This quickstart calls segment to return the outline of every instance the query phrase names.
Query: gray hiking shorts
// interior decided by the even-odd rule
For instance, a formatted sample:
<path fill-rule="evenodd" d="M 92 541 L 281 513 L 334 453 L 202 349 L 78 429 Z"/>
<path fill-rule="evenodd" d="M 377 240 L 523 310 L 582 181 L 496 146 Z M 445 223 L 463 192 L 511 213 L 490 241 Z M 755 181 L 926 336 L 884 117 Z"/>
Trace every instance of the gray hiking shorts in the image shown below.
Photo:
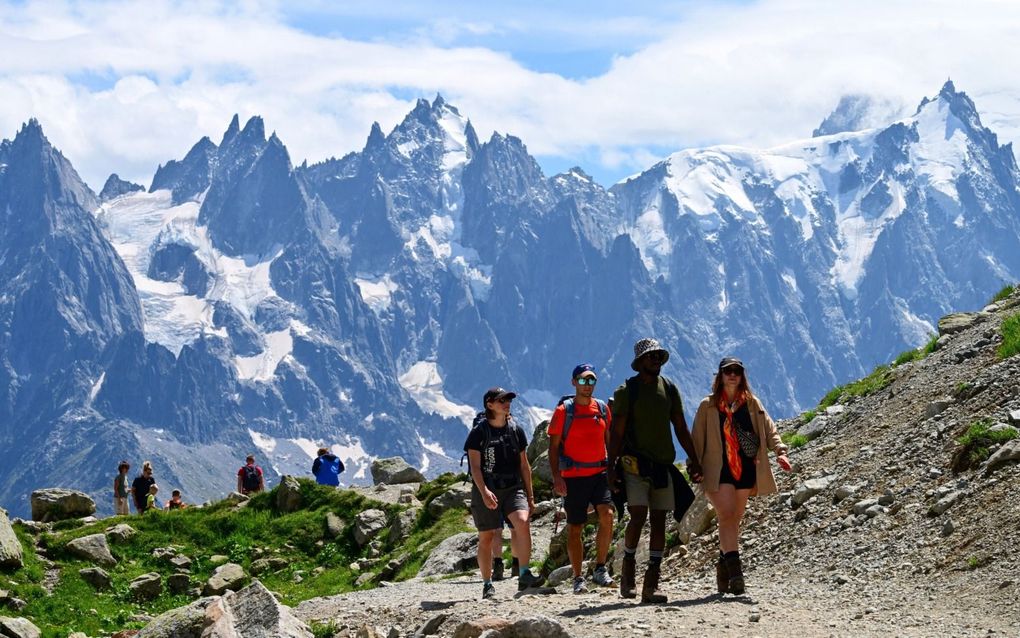
<path fill-rule="evenodd" d="M 504 518 L 509 516 L 512 512 L 521 510 L 525 511 L 529 509 L 526 495 L 522 485 L 508 488 L 492 490 L 496 497 L 498 505 L 496 509 L 489 509 L 485 504 L 481 494 L 476 485 L 472 485 L 471 500 L 471 512 L 477 531 L 489 531 L 503 528 Z"/>

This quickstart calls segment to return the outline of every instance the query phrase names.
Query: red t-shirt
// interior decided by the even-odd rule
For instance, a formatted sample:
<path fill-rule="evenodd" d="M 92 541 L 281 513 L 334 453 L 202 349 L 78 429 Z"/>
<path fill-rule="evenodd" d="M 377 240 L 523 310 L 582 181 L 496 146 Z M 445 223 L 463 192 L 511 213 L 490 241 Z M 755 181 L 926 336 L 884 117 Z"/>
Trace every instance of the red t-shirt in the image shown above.
<path fill-rule="evenodd" d="M 611 419 L 611 414 L 607 405 L 605 420 L 601 417 L 594 397 L 588 405 L 575 404 L 573 421 L 564 448 L 564 454 L 577 462 L 598 462 L 606 459 L 607 453 L 605 438 Z M 561 404 L 554 411 L 548 430 L 549 435 L 562 435 L 566 415 L 565 406 Z M 565 477 L 576 477 L 591 476 L 605 471 L 605 467 L 595 467 L 566 469 L 560 467 L 561 475 Z M 558 454 L 558 450 L 550 450 L 550 454 Z"/>

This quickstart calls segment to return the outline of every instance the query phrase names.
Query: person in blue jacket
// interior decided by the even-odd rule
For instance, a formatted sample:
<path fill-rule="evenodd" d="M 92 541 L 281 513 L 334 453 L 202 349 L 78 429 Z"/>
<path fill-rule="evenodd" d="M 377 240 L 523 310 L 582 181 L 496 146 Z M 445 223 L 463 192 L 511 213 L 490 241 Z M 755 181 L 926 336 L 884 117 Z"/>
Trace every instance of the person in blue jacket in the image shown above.
<path fill-rule="evenodd" d="M 318 484 L 326 485 L 339 486 L 339 474 L 343 472 L 345 468 L 341 460 L 326 448 L 319 448 L 317 452 L 317 457 L 314 461 L 312 467 L 312 472 L 315 477 Z"/>

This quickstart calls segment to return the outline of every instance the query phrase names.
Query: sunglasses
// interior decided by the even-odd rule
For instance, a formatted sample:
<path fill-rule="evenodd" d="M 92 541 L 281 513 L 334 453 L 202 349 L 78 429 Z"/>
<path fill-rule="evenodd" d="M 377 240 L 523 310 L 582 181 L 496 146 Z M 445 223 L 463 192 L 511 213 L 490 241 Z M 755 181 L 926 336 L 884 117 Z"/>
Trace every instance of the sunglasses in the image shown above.
<path fill-rule="evenodd" d="M 666 353 L 661 351 L 654 351 L 647 353 L 643 356 L 651 361 L 664 362 L 667 357 Z"/>
<path fill-rule="evenodd" d="M 597 382 L 597 378 L 593 377 L 580 377 L 576 379 L 578 386 L 595 386 Z"/>
<path fill-rule="evenodd" d="M 724 369 L 723 368 L 722 373 L 726 375 L 736 376 L 740 376 L 743 374 L 743 370 L 738 367 L 728 367 Z"/>
<path fill-rule="evenodd" d="M 503 397 L 498 399 L 494 401 L 503 404 L 507 404 L 511 402 L 513 398 Z"/>

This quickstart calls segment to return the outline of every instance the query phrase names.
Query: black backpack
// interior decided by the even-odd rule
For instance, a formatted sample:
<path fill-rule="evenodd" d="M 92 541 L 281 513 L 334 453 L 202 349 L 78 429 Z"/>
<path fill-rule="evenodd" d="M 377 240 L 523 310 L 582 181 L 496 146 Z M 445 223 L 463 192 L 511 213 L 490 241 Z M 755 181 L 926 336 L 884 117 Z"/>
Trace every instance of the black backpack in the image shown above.
<path fill-rule="evenodd" d="M 261 484 L 260 477 L 257 467 L 248 465 L 243 466 L 242 486 L 245 491 L 255 491 L 259 490 Z"/>
<path fill-rule="evenodd" d="M 476 416 L 471 429 L 467 438 L 469 439 L 472 433 L 476 428 L 483 427 L 483 443 L 480 451 L 483 459 L 486 451 L 491 445 L 491 430 L 487 423 L 487 419 L 484 412 L 479 412 Z M 519 446 L 518 427 L 512 417 L 509 417 L 506 426 L 510 434 L 511 445 L 514 453 L 514 457 L 518 458 L 521 451 Z M 463 447 L 464 453 L 460 463 L 463 468 L 465 461 L 468 461 L 468 480 L 470 480 L 471 470 L 466 439 Z M 494 476 L 490 473 L 485 473 L 484 464 L 481 469 L 486 480 L 486 482 Z"/>

